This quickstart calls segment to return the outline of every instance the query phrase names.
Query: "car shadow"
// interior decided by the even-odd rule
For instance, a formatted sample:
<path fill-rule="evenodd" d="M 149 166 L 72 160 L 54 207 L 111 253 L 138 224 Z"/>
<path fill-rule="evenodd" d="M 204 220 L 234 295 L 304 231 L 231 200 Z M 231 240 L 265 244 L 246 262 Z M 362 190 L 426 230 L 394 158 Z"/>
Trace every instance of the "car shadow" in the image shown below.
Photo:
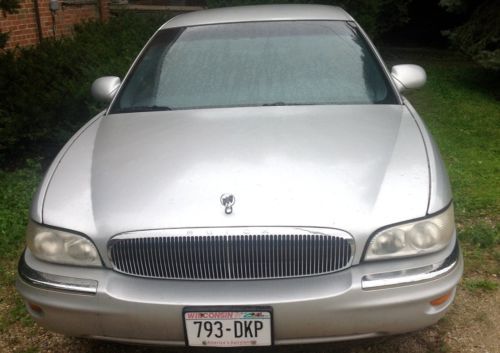
<path fill-rule="evenodd" d="M 446 350 L 446 345 L 436 326 L 413 333 L 352 341 L 315 344 L 262 347 L 221 348 L 170 347 L 142 346 L 76 338 L 66 338 L 74 342 L 68 342 L 68 346 L 79 346 L 79 352 L 93 352 L 97 353 L 104 352 L 143 353 L 216 353 L 224 352 L 225 353 L 264 353 L 268 352 L 285 353 L 314 353 L 318 352 L 327 353 L 362 353 L 366 352 L 375 353 L 413 353 L 438 352 Z"/>

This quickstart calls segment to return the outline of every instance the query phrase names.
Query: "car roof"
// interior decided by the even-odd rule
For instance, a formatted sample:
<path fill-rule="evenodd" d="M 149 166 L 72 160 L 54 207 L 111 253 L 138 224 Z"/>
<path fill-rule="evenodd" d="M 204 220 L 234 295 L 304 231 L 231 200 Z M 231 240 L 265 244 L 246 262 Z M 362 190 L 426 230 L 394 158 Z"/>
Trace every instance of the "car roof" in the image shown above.
<path fill-rule="evenodd" d="M 192 12 L 179 15 L 170 20 L 161 27 L 162 29 L 213 24 L 247 22 L 275 21 L 294 20 L 336 20 L 349 21 L 353 19 L 346 11 L 339 7 L 323 5 L 305 5 L 292 4 L 288 5 L 262 5 L 231 7 L 212 9 Z"/>

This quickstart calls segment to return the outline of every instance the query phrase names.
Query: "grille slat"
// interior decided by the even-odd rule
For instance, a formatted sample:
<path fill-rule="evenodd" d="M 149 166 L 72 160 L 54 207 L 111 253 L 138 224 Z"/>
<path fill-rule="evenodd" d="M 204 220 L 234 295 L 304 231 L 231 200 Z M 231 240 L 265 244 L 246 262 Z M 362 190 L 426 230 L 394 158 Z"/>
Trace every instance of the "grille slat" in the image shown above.
<path fill-rule="evenodd" d="M 346 237 L 331 235 L 310 233 L 300 234 L 266 234 L 206 235 L 161 235 L 119 238 L 112 241 L 109 252 L 115 270 L 128 274 L 143 277 L 171 279 L 226 280 L 233 280 L 298 277 L 323 274 L 339 271 L 349 267 L 352 259 L 351 242 Z"/>

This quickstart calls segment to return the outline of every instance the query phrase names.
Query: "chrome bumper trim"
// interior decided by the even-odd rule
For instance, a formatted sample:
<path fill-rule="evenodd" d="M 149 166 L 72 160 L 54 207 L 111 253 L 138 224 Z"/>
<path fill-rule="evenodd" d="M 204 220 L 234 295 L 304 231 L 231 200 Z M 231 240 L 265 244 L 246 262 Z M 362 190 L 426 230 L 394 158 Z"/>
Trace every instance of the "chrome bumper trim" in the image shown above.
<path fill-rule="evenodd" d="M 363 289 L 368 290 L 412 284 L 433 280 L 443 276 L 452 271 L 459 264 L 460 248 L 457 240 L 456 242 L 453 251 L 445 260 L 439 263 L 423 267 L 413 269 L 396 271 L 367 275 L 363 276 L 361 285 Z"/>
<path fill-rule="evenodd" d="M 34 286 L 46 289 L 65 291 L 82 294 L 96 295 L 97 291 L 98 282 L 95 280 L 75 278 L 50 274 L 37 271 L 29 267 L 24 260 L 24 252 L 19 261 L 18 269 L 19 277 L 27 283 Z"/>

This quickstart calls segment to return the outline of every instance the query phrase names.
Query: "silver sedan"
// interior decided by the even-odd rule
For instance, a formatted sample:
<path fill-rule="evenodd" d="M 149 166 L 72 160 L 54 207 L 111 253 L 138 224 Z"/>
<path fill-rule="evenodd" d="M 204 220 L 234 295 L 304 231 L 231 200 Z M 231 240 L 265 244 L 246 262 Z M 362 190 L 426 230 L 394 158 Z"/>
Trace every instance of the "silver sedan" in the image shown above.
<path fill-rule="evenodd" d="M 422 86 L 427 79 L 423 69 L 415 65 L 395 65 L 389 73 L 372 43 L 354 19 L 340 8 L 308 5 L 232 7 L 185 14 L 171 19 L 156 32 L 139 55 L 123 82 L 115 76 L 97 79 L 91 88 L 96 99 L 110 103 L 108 109 L 92 119 L 65 145 L 48 170 L 33 200 L 27 234 L 27 247 L 20 260 L 17 287 L 36 321 L 50 330 L 74 336 L 150 344 L 229 347 L 318 342 L 365 338 L 416 330 L 436 323 L 449 309 L 464 267 L 456 235 L 450 186 L 440 154 L 422 119 L 400 92 Z"/>

